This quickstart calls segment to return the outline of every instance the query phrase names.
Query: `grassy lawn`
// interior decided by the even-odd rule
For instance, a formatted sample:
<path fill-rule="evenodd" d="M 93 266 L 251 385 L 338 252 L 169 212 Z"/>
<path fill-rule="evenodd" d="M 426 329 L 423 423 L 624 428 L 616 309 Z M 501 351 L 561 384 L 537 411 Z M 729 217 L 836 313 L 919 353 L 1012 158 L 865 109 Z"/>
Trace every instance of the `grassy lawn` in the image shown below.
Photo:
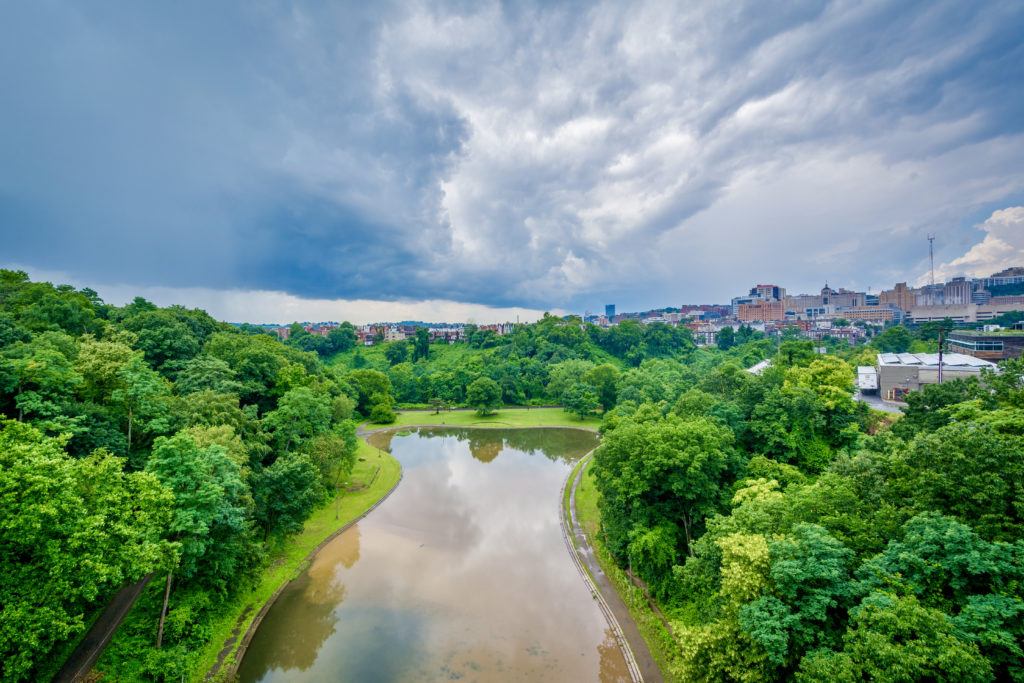
<path fill-rule="evenodd" d="M 577 416 L 570 414 L 559 408 L 532 408 L 530 409 L 503 409 L 489 416 L 481 417 L 471 410 L 446 411 L 436 414 L 432 411 L 410 411 L 398 413 L 398 417 L 392 425 L 376 425 L 371 423 L 366 425 L 366 429 L 424 424 L 443 425 L 482 427 L 523 427 L 552 426 L 582 427 L 595 430 L 601 425 L 601 419 L 592 415 L 581 421 Z"/>
<path fill-rule="evenodd" d="M 240 625 L 236 647 L 262 605 L 282 586 L 303 570 L 307 564 L 306 556 L 331 534 L 348 522 L 356 518 L 385 494 L 398 481 L 401 471 L 398 461 L 386 452 L 379 452 L 361 440 L 358 453 L 366 461 L 357 463 L 352 475 L 348 479 L 350 485 L 368 484 L 379 466 L 380 470 L 372 485 L 362 491 L 344 492 L 332 501 L 315 511 L 306 523 L 302 532 L 285 540 L 278 548 L 271 550 L 270 566 L 257 586 L 237 596 L 233 604 L 212 627 L 213 635 L 201 658 L 201 663 L 191 680 L 202 681 L 215 662 L 225 642 L 239 625 L 238 620 L 248 606 L 252 608 Z M 235 654 L 234 650 L 219 670 L 220 675 L 225 674 Z"/>
<path fill-rule="evenodd" d="M 576 495 L 576 511 L 581 524 L 588 535 L 600 565 L 629 609 L 652 653 L 667 681 L 674 681 L 671 664 L 678 651 L 678 645 L 637 589 L 632 587 L 625 573 L 615 564 L 598 531 L 600 524 L 600 512 L 597 505 L 598 494 L 590 468 L 591 460 L 584 471 Z M 630 603 L 630 590 L 634 590 L 634 600 Z"/>

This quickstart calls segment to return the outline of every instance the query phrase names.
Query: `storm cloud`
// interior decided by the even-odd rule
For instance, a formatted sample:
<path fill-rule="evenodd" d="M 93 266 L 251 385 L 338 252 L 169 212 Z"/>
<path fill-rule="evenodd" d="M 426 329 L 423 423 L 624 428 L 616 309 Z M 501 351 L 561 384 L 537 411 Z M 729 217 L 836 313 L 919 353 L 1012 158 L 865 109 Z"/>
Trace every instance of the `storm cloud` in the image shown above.
<path fill-rule="evenodd" d="M 921 276 L 927 259 L 926 233 L 938 234 L 936 261 L 952 264 L 978 241 L 975 225 L 1024 196 L 1024 4 L 1000 2 L 797 2 L 774 8 L 761 3 L 345 3 L 35 3 L 9 6 L 0 25 L 0 237 L 0 261 L 71 274 L 77 281 L 227 291 L 273 291 L 308 299 L 441 300 L 495 306 L 582 309 L 617 300 L 619 309 L 727 299 L 755 280 L 775 281 L 793 291 L 834 284 L 874 289 Z"/>

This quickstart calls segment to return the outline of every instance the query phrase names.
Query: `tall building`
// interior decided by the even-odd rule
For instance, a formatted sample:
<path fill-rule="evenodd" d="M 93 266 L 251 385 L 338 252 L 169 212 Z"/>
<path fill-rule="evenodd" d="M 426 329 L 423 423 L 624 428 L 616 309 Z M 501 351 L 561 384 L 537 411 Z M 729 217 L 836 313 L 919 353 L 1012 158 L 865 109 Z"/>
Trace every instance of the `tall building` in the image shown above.
<path fill-rule="evenodd" d="M 917 290 L 915 302 L 916 306 L 941 306 L 945 304 L 944 297 L 945 285 L 926 285 Z"/>
<path fill-rule="evenodd" d="M 757 285 L 750 290 L 749 296 L 762 300 L 781 301 L 785 299 L 786 295 L 786 289 L 774 285 L 769 284 L 767 285 Z"/>
<path fill-rule="evenodd" d="M 616 306 L 613 304 L 605 305 L 605 317 L 609 319 L 609 322 L 615 316 Z"/>
<path fill-rule="evenodd" d="M 903 311 L 907 311 L 916 305 L 916 294 L 914 289 L 907 286 L 906 282 L 901 283 L 896 283 L 894 289 L 881 292 L 879 296 L 879 304 L 883 306 L 890 305 Z"/>
<path fill-rule="evenodd" d="M 963 277 L 957 277 L 946 283 L 943 288 L 943 303 L 946 305 L 960 305 L 972 303 L 973 286 L 973 282 L 967 280 Z"/>
<path fill-rule="evenodd" d="M 849 290 L 841 288 L 830 296 L 830 303 L 838 307 L 861 307 L 867 305 L 867 297 L 866 293 Z"/>
<path fill-rule="evenodd" d="M 737 318 L 746 322 L 759 321 L 763 322 L 785 320 L 785 313 L 782 301 L 763 300 L 752 303 L 742 303 L 738 305 Z"/>

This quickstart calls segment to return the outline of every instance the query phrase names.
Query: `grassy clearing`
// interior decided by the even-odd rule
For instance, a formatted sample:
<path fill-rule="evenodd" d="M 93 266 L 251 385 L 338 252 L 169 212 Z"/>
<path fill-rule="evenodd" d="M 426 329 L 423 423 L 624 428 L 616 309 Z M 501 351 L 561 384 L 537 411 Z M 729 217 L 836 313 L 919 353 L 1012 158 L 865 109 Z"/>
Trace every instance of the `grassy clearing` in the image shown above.
<path fill-rule="evenodd" d="M 358 456 L 366 460 L 357 464 L 348 480 L 349 485 L 367 484 L 367 488 L 359 491 L 344 492 L 314 512 L 300 533 L 287 539 L 277 548 L 270 550 L 270 565 L 259 584 L 237 596 L 231 606 L 212 627 L 212 636 L 201 657 L 200 664 L 191 680 L 203 681 L 231 633 L 239 627 L 239 637 L 236 641 L 236 646 L 263 604 L 283 585 L 292 579 L 305 568 L 307 554 L 343 525 L 356 518 L 383 496 L 399 479 L 401 472 L 400 463 L 389 454 L 371 447 L 361 440 L 359 446 Z M 221 675 L 225 673 L 235 655 L 233 650 L 219 671 Z M 253 607 L 243 622 L 239 626 L 238 619 L 248 606 Z"/>
<path fill-rule="evenodd" d="M 678 645 L 638 590 L 633 587 L 624 573 L 615 563 L 600 534 L 600 512 L 597 504 L 598 494 L 588 462 L 576 494 L 576 512 L 581 524 L 588 535 L 600 565 L 628 607 L 638 627 L 667 681 L 674 681 L 672 663 L 678 651 Z M 634 597 L 630 601 L 631 591 Z"/>
<path fill-rule="evenodd" d="M 390 425 L 380 425 L 368 424 L 365 428 L 372 429 L 386 427 L 399 427 L 419 424 L 502 428 L 513 427 L 561 426 L 566 427 L 581 427 L 595 430 L 601 425 L 601 418 L 590 416 L 582 420 L 560 408 L 532 408 L 530 409 L 502 409 L 489 416 L 481 417 L 471 410 L 443 411 L 438 415 L 431 411 L 400 412 L 395 422 Z"/>
<path fill-rule="evenodd" d="M 578 475 L 578 473 L 583 464 L 582 459 L 575 464 L 567 478 L 565 487 L 563 492 L 562 509 L 563 518 L 570 529 L 569 537 L 574 547 L 578 547 L 576 536 L 571 530 L 571 524 L 572 518 L 570 512 L 570 507 L 571 495 L 573 483 Z"/>

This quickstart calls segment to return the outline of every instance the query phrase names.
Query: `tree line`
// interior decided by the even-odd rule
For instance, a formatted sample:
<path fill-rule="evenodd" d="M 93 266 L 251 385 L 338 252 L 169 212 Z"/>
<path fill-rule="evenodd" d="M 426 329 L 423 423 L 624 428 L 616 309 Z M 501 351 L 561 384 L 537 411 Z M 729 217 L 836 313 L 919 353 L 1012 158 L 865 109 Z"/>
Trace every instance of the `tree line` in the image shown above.
<path fill-rule="evenodd" d="M 334 496 L 356 459 L 356 421 L 392 422 L 396 401 L 474 406 L 485 411 L 502 404 L 579 397 L 574 406 L 581 414 L 614 405 L 620 385 L 629 386 L 633 364 L 649 356 L 681 356 L 694 352 L 691 339 L 675 330 L 628 325 L 612 334 L 548 316 L 540 324 L 518 326 L 513 334 L 499 339 L 489 330 L 469 330 L 468 356 L 451 366 L 433 367 L 425 328 L 411 341 L 392 345 L 385 368 L 337 366 L 330 358 L 354 350 L 355 328 L 346 322 L 323 338 L 296 327 L 285 344 L 259 326 L 221 324 L 203 311 L 176 306 L 161 308 L 139 297 L 123 307 L 105 304 L 94 291 L 31 281 L 23 271 L 0 270 L 0 520 L 0 679 L 33 680 L 50 676 L 115 590 L 155 571 L 162 589 L 146 591 L 104 655 L 101 667 L 117 680 L 177 680 L 194 675 L 198 653 L 211 638 L 210 625 L 267 567 L 269 553 L 287 536 L 298 531 L 315 508 Z"/>
<path fill-rule="evenodd" d="M 840 356 L 814 354 L 810 342 L 784 342 L 769 369 L 756 376 L 731 363 L 700 370 L 674 360 L 643 364 L 640 370 L 667 389 L 639 399 L 622 397 L 603 420 L 604 439 L 592 466 L 599 493 L 604 542 L 622 568 L 632 568 L 662 607 L 674 635 L 669 675 L 677 680 L 802 681 L 1024 680 L 1024 361 L 1004 361 L 1000 373 L 928 386 L 910 395 L 903 416 L 892 421 L 853 400 L 853 367 Z M 854 362 L 874 351 L 850 349 L 842 354 Z"/>

